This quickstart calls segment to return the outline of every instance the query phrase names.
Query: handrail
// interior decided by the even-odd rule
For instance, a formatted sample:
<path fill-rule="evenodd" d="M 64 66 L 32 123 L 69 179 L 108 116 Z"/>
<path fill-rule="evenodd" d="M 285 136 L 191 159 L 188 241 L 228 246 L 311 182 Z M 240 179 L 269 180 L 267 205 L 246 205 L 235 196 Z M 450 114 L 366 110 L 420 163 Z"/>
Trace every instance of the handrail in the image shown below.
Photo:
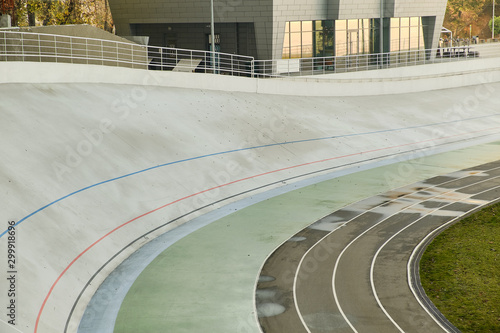
<path fill-rule="evenodd" d="M 486 48 L 479 53 L 471 45 L 455 47 L 421 50 L 415 50 L 385 53 L 289 59 L 256 60 L 252 57 L 218 52 L 141 45 L 129 42 L 72 36 L 5 30 L 0 30 L 0 61 L 25 61 L 91 64 L 153 70 L 165 70 L 185 72 L 194 72 L 253 77 L 279 77 L 294 76 L 294 77 L 368 70 L 474 59 L 478 57 L 498 57 L 499 52 L 491 52 Z"/>

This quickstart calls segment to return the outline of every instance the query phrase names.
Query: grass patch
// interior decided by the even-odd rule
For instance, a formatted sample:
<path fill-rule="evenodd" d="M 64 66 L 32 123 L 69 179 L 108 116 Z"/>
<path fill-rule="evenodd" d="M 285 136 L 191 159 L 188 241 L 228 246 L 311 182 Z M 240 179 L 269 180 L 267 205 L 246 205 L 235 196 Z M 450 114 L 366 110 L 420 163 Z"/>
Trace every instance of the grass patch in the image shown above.
<path fill-rule="evenodd" d="M 433 240 L 426 250 L 421 260 L 420 265 L 421 282 L 428 296 L 440 311 L 445 315 L 447 319 L 463 332 L 500 332 L 500 203 L 486 208 L 462 220 L 446 230 Z"/>

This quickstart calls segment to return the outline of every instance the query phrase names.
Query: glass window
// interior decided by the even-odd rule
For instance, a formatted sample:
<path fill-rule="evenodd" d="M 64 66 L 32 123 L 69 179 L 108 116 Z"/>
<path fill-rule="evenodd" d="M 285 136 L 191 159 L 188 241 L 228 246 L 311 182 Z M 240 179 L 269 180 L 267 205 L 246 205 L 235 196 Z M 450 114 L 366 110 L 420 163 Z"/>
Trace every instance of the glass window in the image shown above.
<path fill-rule="evenodd" d="M 290 32 L 293 33 L 297 32 L 301 32 L 301 23 L 300 21 L 296 21 L 294 22 L 290 22 Z"/>
<path fill-rule="evenodd" d="M 379 19 L 351 19 L 349 20 L 340 20 L 294 21 L 285 23 L 285 34 L 283 44 L 283 58 L 323 57 L 336 55 L 341 56 L 349 54 L 365 54 L 378 52 L 380 39 Z M 393 18 L 383 20 L 386 26 L 384 40 L 388 45 L 391 52 L 421 49 L 425 48 L 422 23 L 421 17 Z"/>
<path fill-rule="evenodd" d="M 335 29 L 338 30 L 346 30 L 347 28 L 347 20 L 338 20 L 336 21 L 335 22 Z"/>
<path fill-rule="evenodd" d="M 409 50 L 410 46 L 410 42 L 409 27 L 401 27 L 400 34 L 400 50 Z"/>
<path fill-rule="evenodd" d="M 313 26 L 312 21 L 303 21 L 302 24 L 302 32 L 312 32 L 313 30 Z"/>
<path fill-rule="evenodd" d="M 313 36 L 312 32 L 308 31 L 310 32 L 303 32 L 302 35 L 302 57 L 312 57 L 313 55 Z"/>
<path fill-rule="evenodd" d="M 290 35 L 290 39 L 291 57 L 294 58 L 301 57 L 301 33 L 299 32 L 295 32 L 297 33 L 291 33 Z"/>
<path fill-rule="evenodd" d="M 290 48 L 288 47 L 284 47 L 283 49 L 283 53 L 282 57 L 283 59 L 287 59 L 290 58 Z"/>
<path fill-rule="evenodd" d="M 398 18 L 391 18 L 390 25 L 390 51 L 392 52 L 401 50 L 400 49 L 400 44 L 399 46 L 400 36 L 400 19 Z"/>
<path fill-rule="evenodd" d="M 335 55 L 339 56 L 343 56 L 347 54 L 347 31 L 345 30 L 337 30 L 336 28 L 335 35 Z"/>
<path fill-rule="evenodd" d="M 411 27 L 410 28 L 410 49 L 418 49 L 419 47 L 419 30 L 418 26 L 413 26 Z"/>
<path fill-rule="evenodd" d="M 390 36 L 390 51 L 399 51 L 400 49 L 400 44 L 399 46 L 400 38 L 400 28 L 398 27 L 391 27 Z"/>
<path fill-rule="evenodd" d="M 357 29 L 358 29 L 358 20 L 356 19 L 351 19 L 353 20 L 348 20 L 348 30 Z"/>

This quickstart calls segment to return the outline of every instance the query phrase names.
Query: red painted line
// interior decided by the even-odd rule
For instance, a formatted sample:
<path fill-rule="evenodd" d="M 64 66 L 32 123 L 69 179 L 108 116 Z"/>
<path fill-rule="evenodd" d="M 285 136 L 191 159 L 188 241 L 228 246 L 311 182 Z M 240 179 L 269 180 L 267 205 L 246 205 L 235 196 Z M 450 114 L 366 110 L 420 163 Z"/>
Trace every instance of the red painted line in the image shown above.
<path fill-rule="evenodd" d="M 247 177 L 206 189 L 189 195 L 161 206 L 136 217 L 118 226 L 107 233 L 93 243 L 77 256 L 70 263 L 62 272 L 55 281 L 51 287 L 42 304 L 37 317 L 34 332 L 37 333 L 39 323 L 42 313 L 47 302 L 54 289 L 60 280 L 73 264 L 80 259 L 83 255 L 100 242 L 116 231 L 129 224 L 143 217 L 169 206 L 192 197 L 223 187 L 248 180 L 275 173 L 300 167 L 321 163 L 333 160 L 380 151 L 429 142 L 446 139 L 459 136 L 492 130 L 500 129 L 500 127 L 495 127 L 484 130 L 480 130 L 443 137 L 404 144 L 389 147 L 373 149 L 367 151 L 349 154 L 300 164 L 282 168 Z"/>

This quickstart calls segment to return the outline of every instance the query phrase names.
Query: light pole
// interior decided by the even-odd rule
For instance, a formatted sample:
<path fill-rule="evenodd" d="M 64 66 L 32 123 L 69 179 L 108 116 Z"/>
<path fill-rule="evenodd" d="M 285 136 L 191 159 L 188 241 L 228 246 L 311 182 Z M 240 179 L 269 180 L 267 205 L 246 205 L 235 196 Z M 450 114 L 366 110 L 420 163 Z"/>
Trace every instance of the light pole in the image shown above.
<path fill-rule="evenodd" d="M 384 47 L 384 31 L 383 27 L 384 23 L 383 21 L 384 17 L 384 0 L 380 0 L 380 51 L 382 54 L 384 50 L 383 45 Z"/>
<path fill-rule="evenodd" d="M 213 0 L 211 0 L 211 48 L 212 54 L 211 52 L 212 64 L 213 71 L 214 73 L 216 72 L 215 69 L 215 42 L 214 23 L 214 4 Z"/>
<path fill-rule="evenodd" d="M 493 8 L 492 12 L 493 10 L 492 19 L 492 39 L 494 38 L 495 22 L 495 0 L 493 0 Z"/>

